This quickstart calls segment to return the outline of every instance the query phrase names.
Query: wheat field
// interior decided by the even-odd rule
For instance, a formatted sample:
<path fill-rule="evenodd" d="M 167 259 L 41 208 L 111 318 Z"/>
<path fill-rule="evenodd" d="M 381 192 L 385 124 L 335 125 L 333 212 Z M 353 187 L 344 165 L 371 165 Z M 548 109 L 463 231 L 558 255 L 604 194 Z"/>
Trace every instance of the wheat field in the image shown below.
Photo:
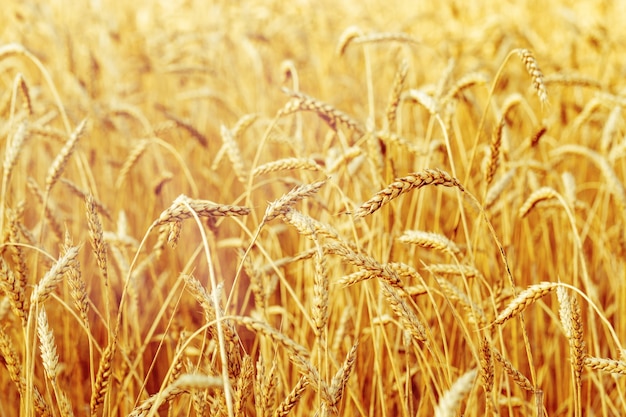
<path fill-rule="evenodd" d="M 365 1 L 145 1 L 93 0 L 89 2 L 6 0 L 0 18 L 0 134 L 3 168 L 0 192 L 0 417 L 11 416 L 496 416 L 626 416 L 626 151 L 626 30 L 623 25 L 626 3 L 605 1 L 437 2 Z"/>

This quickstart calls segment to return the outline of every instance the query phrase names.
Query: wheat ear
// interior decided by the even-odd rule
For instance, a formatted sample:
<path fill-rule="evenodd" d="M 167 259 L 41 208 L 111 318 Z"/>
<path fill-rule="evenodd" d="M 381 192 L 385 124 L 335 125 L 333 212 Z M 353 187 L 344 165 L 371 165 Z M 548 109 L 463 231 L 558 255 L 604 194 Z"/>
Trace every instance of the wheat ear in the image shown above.
<path fill-rule="evenodd" d="M 403 243 L 414 244 L 421 247 L 433 249 L 456 256 L 458 256 L 462 253 L 456 243 L 441 234 L 416 230 L 406 230 L 397 240 Z"/>
<path fill-rule="evenodd" d="M 382 190 L 377 193 L 370 199 L 357 208 L 352 214 L 356 217 L 363 217 L 373 213 L 383 206 L 401 195 L 414 189 L 418 189 L 430 185 L 440 185 L 446 187 L 455 187 L 463 192 L 464 188 L 457 179 L 451 176 L 444 171 L 437 169 L 425 169 L 424 171 L 413 173 L 405 177 L 399 178 Z"/>
<path fill-rule="evenodd" d="M 117 344 L 117 340 L 114 336 L 110 341 L 103 352 L 96 376 L 95 383 L 92 389 L 90 404 L 90 411 L 92 417 L 96 416 L 99 408 L 104 402 L 106 394 L 109 390 L 109 385 L 112 374 L 112 364 L 116 349 Z"/>
<path fill-rule="evenodd" d="M 434 417 L 453 417 L 457 415 L 456 411 L 461 401 L 474 385 L 474 380 L 477 373 L 477 369 L 473 369 L 468 371 L 457 379 L 448 390 L 441 396 L 437 405 L 434 411 Z"/>
<path fill-rule="evenodd" d="M 171 206 L 162 212 L 157 220 L 153 224 L 154 227 L 177 221 L 181 221 L 192 217 L 193 215 L 188 206 L 200 217 L 242 216 L 250 214 L 250 209 L 246 207 L 220 204 L 218 204 L 205 200 L 201 200 L 191 199 L 183 194 L 176 198 Z"/>
<path fill-rule="evenodd" d="M 297 404 L 309 384 L 308 378 L 301 376 L 296 384 L 291 391 L 284 400 L 280 403 L 278 407 L 274 412 L 272 416 L 275 417 L 283 417 L 287 415 Z"/>
<path fill-rule="evenodd" d="M 532 285 L 517 295 L 511 302 L 497 317 L 493 323 L 495 325 L 501 325 L 511 318 L 522 312 L 530 305 L 550 292 L 558 286 L 558 283 L 550 282 L 543 282 L 541 283 Z"/>
<path fill-rule="evenodd" d="M 76 259 L 80 248 L 76 246 L 68 249 L 64 255 L 60 257 L 34 288 L 31 294 L 31 303 L 36 304 L 40 304 L 44 302 L 52 291 L 54 291 L 56 287 L 61 281 L 66 273 L 71 269 L 76 267 Z"/>
<path fill-rule="evenodd" d="M 584 365 L 592 369 L 600 370 L 601 371 L 607 373 L 626 375 L 626 362 L 617 360 L 587 356 L 584 359 Z"/>
<path fill-rule="evenodd" d="M 55 159 L 48 171 L 46 178 L 46 192 L 49 192 L 56 182 L 57 182 L 75 149 L 77 143 L 84 131 L 86 125 L 87 119 L 83 119 L 76 128 Z"/>
<path fill-rule="evenodd" d="M 516 51 L 518 55 L 524 64 L 528 73 L 531 77 L 533 82 L 533 86 L 536 91 L 541 103 L 545 106 L 548 102 L 548 96 L 546 87 L 543 78 L 544 77 L 542 72 L 539 68 L 538 64 L 532 52 L 526 49 L 518 49 Z"/>
<path fill-rule="evenodd" d="M 269 204 L 265 212 L 263 219 L 263 223 L 266 223 L 285 213 L 297 202 L 305 198 L 316 194 L 319 190 L 328 180 L 327 179 L 310 184 L 304 184 L 294 188 L 277 200 Z"/>

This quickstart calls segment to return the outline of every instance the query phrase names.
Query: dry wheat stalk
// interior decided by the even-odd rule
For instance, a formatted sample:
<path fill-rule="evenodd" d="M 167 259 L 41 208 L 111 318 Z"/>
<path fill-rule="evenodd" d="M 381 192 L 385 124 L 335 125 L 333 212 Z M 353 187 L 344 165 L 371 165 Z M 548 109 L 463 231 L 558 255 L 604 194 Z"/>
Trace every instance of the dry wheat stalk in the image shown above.
<path fill-rule="evenodd" d="M 375 194 L 372 198 L 361 205 L 353 214 L 356 217 L 363 217 L 373 213 L 381 207 L 401 195 L 414 189 L 418 189 L 430 185 L 441 185 L 445 187 L 455 187 L 463 192 L 464 188 L 456 178 L 452 177 L 444 171 L 437 169 L 426 169 L 423 171 L 413 173 L 403 178 L 399 178 L 382 190 Z"/>
<path fill-rule="evenodd" d="M 168 224 L 168 233 L 167 242 L 173 250 L 177 245 L 182 229 L 182 221 L 173 221 Z"/>
<path fill-rule="evenodd" d="M 117 338 L 113 337 L 109 342 L 102 354 L 101 360 L 96 375 L 95 383 L 92 389 L 90 403 L 90 408 L 91 416 L 93 417 L 97 415 L 98 408 L 104 403 L 105 397 L 109 391 L 109 386 L 112 373 L 112 364 L 116 349 L 117 343 Z"/>
<path fill-rule="evenodd" d="M 385 111 L 387 124 L 385 130 L 392 131 L 396 120 L 397 110 L 401 100 L 401 93 L 404 87 L 409 68 L 407 60 L 403 60 L 395 74 L 393 82 L 393 85 L 388 103 Z"/>
<path fill-rule="evenodd" d="M 310 238 L 314 236 L 317 238 L 327 238 L 339 242 L 343 242 L 337 231 L 330 226 L 302 213 L 295 209 L 290 207 L 287 211 L 280 216 L 286 222 L 292 225 L 300 234 Z"/>
<path fill-rule="evenodd" d="M 512 168 L 508 171 L 500 178 L 487 190 L 484 201 L 483 206 L 487 209 L 491 208 L 493 205 L 515 177 L 516 172 L 516 168 Z"/>
<path fill-rule="evenodd" d="M 245 169 L 242 154 L 231 130 L 222 125 L 220 129 L 221 137 L 225 147 L 227 155 L 232 165 L 235 174 L 240 182 L 245 183 L 247 180 L 247 174 Z"/>
<path fill-rule="evenodd" d="M 58 356 L 55 343 L 54 336 L 48 325 L 48 320 L 46 312 L 44 308 L 41 308 L 37 319 L 37 331 L 40 342 L 41 355 L 42 361 L 46 376 L 55 386 L 58 368 Z"/>
<path fill-rule="evenodd" d="M 314 160 L 310 158 L 284 158 L 261 165 L 254 169 L 251 174 L 254 177 L 272 172 L 288 170 L 304 170 L 321 171 L 322 167 Z"/>
<path fill-rule="evenodd" d="M 16 316 L 20 318 L 22 325 L 25 325 L 28 317 L 28 301 L 25 295 L 25 284 L 18 279 L 6 263 L 2 257 L 0 257 L 0 290 L 2 290 L 9 300 L 12 310 Z"/>
<path fill-rule="evenodd" d="M 492 353 L 496 360 L 502 364 L 507 375 L 508 375 L 513 379 L 515 383 L 523 389 L 530 392 L 534 392 L 535 390 L 531 382 L 520 371 L 516 369 L 511 362 L 506 359 L 496 350 L 492 348 Z"/>
<path fill-rule="evenodd" d="M 527 71 L 531 77 L 533 81 L 533 86 L 537 93 L 541 103 L 545 106 L 548 102 L 547 90 L 543 80 L 543 74 L 539 67 L 535 58 L 531 51 L 524 49 L 517 49 L 516 52 L 526 67 Z"/>
<path fill-rule="evenodd" d="M 583 337 L 582 320 L 580 307 L 575 297 L 570 300 L 571 308 L 571 337 L 569 338 L 569 342 L 573 368 L 576 382 L 579 387 L 582 385 L 582 373 L 584 364 L 584 360 L 587 355 L 585 349 L 585 345 Z"/>
<path fill-rule="evenodd" d="M 193 217 L 193 215 L 186 206 L 189 206 L 200 217 L 229 216 L 241 216 L 250 214 L 250 209 L 246 207 L 221 204 L 217 204 L 206 200 L 200 200 L 192 199 L 184 195 L 180 195 L 174 201 L 170 207 L 163 211 L 157 220 L 153 223 L 153 227 L 170 223 L 176 221 L 181 221 Z"/>
<path fill-rule="evenodd" d="M 617 374 L 626 375 L 626 362 L 617 360 L 587 356 L 584 359 L 584 365 L 592 369 L 599 370 L 606 373 L 612 373 Z"/>
<path fill-rule="evenodd" d="M 457 415 L 456 411 L 461 401 L 470 390 L 472 389 L 477 372 L 476 368 L 468 371 L 457 379 L 445 393 L 441 396 L 437 405 L 434 411 L 434 417 L 453 417 Z"/>
<path fill-rule="evenodd" d="M 542 283 L 530 285 L 529 287 L 517 295 L 511 302 L 497 317 L 493 323 L 495 325 L 501 325 L 511 318 L 525 310 L 528 306 L 544 296 L 560 285 L 553 282 L 542 282 Z"/>
<path fill-rule="evenodd" d="M 406 230 L 397 240 L 403 243 L 414 244 L 421 247 L 438 250 L 442 252 L 448 253 L 454 256 L 460 256 L 461 252 L 456 243 L 441 234 L 416 230 Z"/>
<path fill-rule="evenodd" d="M 49 192 L 56 182 L 57 182 L 75 149 L 78 140 L 83 133 L 86 125 L 87 119 L 83 119 L 76 128 L 59 153 L 53 162 L 48 171 L 45 182 L 46 184 L 46 192 Z"/>
<path fill-rule="evenodd" d="M 538 203 L 545 200 L 558 198 L 559 195 L 557 191 L 550 187 L 542 187 L 537 190 L 530 195 L 522 205 L 518 212 L 518 216 L 523 219 Z"/>
<path fill-rule="evenodd" d="M 71 269 L 76 267 L 76 260 L 80 246 L 76 246 L 68 249 L 64 255 L 59 258 L 48 272 L 44 276 L 39 283 L 35 285 L 31 294 L 31 303 L 36 304 L 40 304 L 44 302 L 52 291 L 54 291 L 56 287 L 61 281 L 66 273 Z"/>
<path fill-rule="evenodd" d="M 279 116 L 284 116 L 299 111 L 310 111 L 314 112 L 327 123 L 335 131 L 340 124 L 360 135 L 365 134 L 365 129 L 363 126 L 348 115 L 329 104 L 300 92 L 285 91 L 293 98 L 278 112 Z"/>
<path fill-rule="evenodd" d="M 287 415 L 295 406 L 303 395 L 309 383 L 308 379 L 302 375 L 296 384 L 286 398 L 282 401 L 274 412 L 272 417 L 283 417 Z"/>
<path fill-rule="evenodd" d="M 305 198 L 316 194 L 319 190 L 328 180 L 328 177 L 327 179 L 310 184 L 303 184 L 294 188 L 277 200 L 269 204 L 266 210 L 263 218 L 263 222 L 266 223 L 274 219 L 280 215 L 284 215 L 295 203 Z"/>

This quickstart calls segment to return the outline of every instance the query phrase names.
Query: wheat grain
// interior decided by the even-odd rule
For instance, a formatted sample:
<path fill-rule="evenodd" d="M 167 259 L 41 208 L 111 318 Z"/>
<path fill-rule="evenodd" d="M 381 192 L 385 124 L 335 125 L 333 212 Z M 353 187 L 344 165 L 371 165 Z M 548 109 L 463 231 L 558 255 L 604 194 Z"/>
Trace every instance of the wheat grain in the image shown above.
<path fill-rule="evenodd" d="M 429 94 L 421 90 L 417 89 L 409 89 L 402 94 L 402 101 L 412 101 L 417 103 L 424 107 L 432 115 L 437 114 L 438 110 L 438 104 L 435 99 Z"/>
<path fill-rule="evenodd" d="M 530 138 L 530 143 L 531 147 L 536 147 L 540 139 L 544 136 L 547 131 L 547 126 L 543 125 L 536 129 L 535 131 L 531 137 Z"/>
<path fill-rule="evenodd" d="M 511 302 L 497 317 L 493 323 L 495 325 L 501 325 L 511 318 L 524 311 L 528 306 L 541 298 L 550 292 L 558 286 L 558 283 L 550 282 L 542 282 L 542 283 L 530 285 L 529 287 L 517 295 Z"/>
<path fill-rule="evenodd" d="M 18 126 L 7 145 L 6 151 L 3 163 L 3 171 L 2 188 L 3 192 L 6 192 L 11 174 L 11 172 L 17 162 L 20 153 L 29 136 L 29 133 L 26 122 L 22 122 Z"/>
<path fill-rule="evenodd" d="M 254 169 L 251 174 L 254 177 L 272 172 L 288 170 L 301 170 L 321 171 L 322 167 L 312 159 L 308 158 L 284 158 L 261 165 Z"/>
<path fill-rule="evenodd" d="M 430 185 L 441 185 L 445 187 L 455 187 L 463 192 L 464 188 L 456 178 L 452 177 L 444 171 L 437 169 L 426 169 L 423 171 L 413 173 L 405 177 L 399 178 L 382 190 L 378 192 L 370 199 L 357 208 L 352 214 L 356 217 L 363 217 L 373 213 L 383 206 L 399 196 L 412 190 L 421 188 Z"/>
<path fill-rule="evenodd" d="M 329 314 L 328 308 L 329 302 L 329 280 L 327 275 L 326 262 L 323 250 L 317 239 L 315 242 L 317 250 L 314 256 L 314 263 L 315 267 L 312 304 L 312 319 L 315 326 L 314 330 L 316 337 L 323 341 L 325 337 Z"/>
<path fill-rule="evenodd" d="M 464 76 L 455 83 L 449 90 L 446 94 L 440 101 L 439 108 L 444 108 L 448 103 L 456 98 L 460 94 L 465 90 L 474 86 L 486 84 L 487 80 L 486 74 L 479 72 L 474 72 Z"/>

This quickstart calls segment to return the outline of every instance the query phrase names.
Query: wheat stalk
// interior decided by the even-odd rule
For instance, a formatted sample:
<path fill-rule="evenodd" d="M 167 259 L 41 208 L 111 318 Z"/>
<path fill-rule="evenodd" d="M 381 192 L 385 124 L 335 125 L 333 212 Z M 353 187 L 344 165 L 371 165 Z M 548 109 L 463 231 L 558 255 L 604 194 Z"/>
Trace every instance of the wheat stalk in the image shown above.
<path fill-rule="evenodd" d="M 31 304 L 39 304 L 43 303 L 60 282 L 68 271 L 76 267 L 77 263 L 76 259 L 79 251 L 79 246 L 75 246 L 68 249 L 64 255 L 59 258 L 48 272 L 44 276 L 39 283 L 35 285 L 31 294 Z"/>
<path fill-rule="evenodd" d="M 534 387 L 528 378 L 522 374 L 519 370 L 515 369 L 512 363 L 503 357 L 501 353 L 494 349 L 492 349 L 492 353 L 495 358 L 504 368 L 506 374 L 510 376 L 516 384 L 526 391 L 533 392 L 535 391 Z"/>
<path fill-rule="evenodd" d="M 626 375 L 626 362 L 624 361 L 615 360 L 611 359 L 594 357 L 590 356 L 586 356 L 584 359 L 584 365 L 592 369 L 599 370 L 603 372 L 608 373 Z"/>

